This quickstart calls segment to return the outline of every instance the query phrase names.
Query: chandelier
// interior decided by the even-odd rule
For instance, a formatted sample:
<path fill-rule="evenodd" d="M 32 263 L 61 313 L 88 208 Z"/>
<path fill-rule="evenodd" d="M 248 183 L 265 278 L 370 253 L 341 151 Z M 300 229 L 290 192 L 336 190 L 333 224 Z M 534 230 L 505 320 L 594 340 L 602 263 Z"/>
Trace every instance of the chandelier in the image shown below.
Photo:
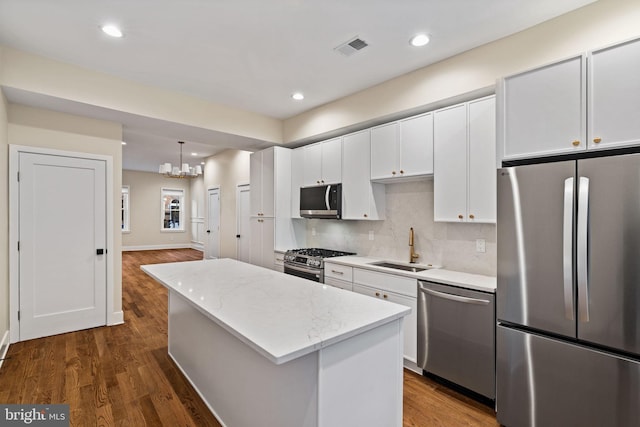
<path fill-rule="evenodd" d="M 169 163 L 160 164 L 159 169 L 159 173 L 167 177 L 174 178 L 193 178 L 198 176 L 202 174 L 202 169 L 200 165 L 196 165 L 195 167 L 190 167 L 188 163 L 183 163 L 183 154 L 182 152 L 184 141 L 178 141 L 178 144 L 180 144 L 180 157 L 179 166 L 173 166 Z"/>

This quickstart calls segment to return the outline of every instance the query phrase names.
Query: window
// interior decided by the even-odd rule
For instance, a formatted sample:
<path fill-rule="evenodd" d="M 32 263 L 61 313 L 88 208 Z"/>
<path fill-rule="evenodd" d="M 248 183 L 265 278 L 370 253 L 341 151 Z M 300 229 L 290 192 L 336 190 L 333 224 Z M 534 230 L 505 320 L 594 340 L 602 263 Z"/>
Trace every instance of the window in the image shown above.
<path fill-rule="evenodd" d="M 130 215 L 129 210 L 130 212 L 129 205 L 129 186 L 122 186 L 121 193 L 121 232 L 130 232 Z"/>
<path fill-rule="evenodd" d="M 184 231 L 184 190 L 172 189 L 168 189 L 162 188 L 162 222 L 161 229 L 165 231 Z"/>

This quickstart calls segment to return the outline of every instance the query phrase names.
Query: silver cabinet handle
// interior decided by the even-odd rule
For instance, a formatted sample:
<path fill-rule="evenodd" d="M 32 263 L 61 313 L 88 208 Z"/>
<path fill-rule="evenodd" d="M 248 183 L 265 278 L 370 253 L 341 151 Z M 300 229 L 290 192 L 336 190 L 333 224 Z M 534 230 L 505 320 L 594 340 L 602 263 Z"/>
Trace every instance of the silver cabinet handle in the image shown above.
<path fill-rule="evenodd" d="M 491 302 L 488 300 L 480 299 L 464 297 L 445 293 L 424 288 L 421 287 L 419 290 L 430 295 L 458 302 L 468 303 L 469 304 L 487 305 Z"/>
<path fill-rule="evenodd" d="M 577 251 L 577 271 L 578 293 L 578 299 L 580 319 L 581 322 L 589 322 L 588 267 L 588 243 L 589 187 L 589 178 L 583 177 L 579 177 L 578 204 Z"/>
<path fill-rule="evenodd" d="M 331 272 L 337 274 L 343 275 L 344 273 L 345 272 L 334 270 L 332 268 Z"/>
<path fill-rule="evenodd" d="M 570 320 L 574 319 L 573 292 L 573 264 L 572 259 L 574 212 L 573 208 L 574 196 L 574 177 L 565 179 L 564 194 L 563 231 L 563 285 L 564 295 L 565 317 Z"/>

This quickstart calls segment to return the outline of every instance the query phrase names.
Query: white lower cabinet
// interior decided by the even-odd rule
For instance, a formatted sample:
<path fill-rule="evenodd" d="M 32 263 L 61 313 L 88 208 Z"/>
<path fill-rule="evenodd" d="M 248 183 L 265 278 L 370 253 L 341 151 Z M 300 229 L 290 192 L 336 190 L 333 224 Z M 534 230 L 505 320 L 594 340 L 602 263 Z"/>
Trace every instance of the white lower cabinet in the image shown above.
<path fill-rule="evenodd" d="M 280 251 L 274 251 L 274 270 L 284 273 L 284 252 Z"/>
<path fill-rule="evenodd" d="M 362 294 L 367 295 L 409 307 L 411 308 L 411 313 L 405 317 L 404 325 L 404 358 L 415 363 L 417 362 L 417 299 L 364 285 L 353 283 L 353 291 Z"/>
<path fill-rule="evenodd" d="M 275 226 L 274 217 L 250 217 L 251 244 L 250 253 L 250 263 L 256 265 L 271 269 L 274 269 L 274 264 Z"/>
<path fill-rule="evenodd" d="M 353 286 L 352 282 L 350 282 L 342 280 L 329 277 L 325 277 L 325 279 L 324 283 L 331 286 L 342 289 L 350 291 L 353 291 Z"/>

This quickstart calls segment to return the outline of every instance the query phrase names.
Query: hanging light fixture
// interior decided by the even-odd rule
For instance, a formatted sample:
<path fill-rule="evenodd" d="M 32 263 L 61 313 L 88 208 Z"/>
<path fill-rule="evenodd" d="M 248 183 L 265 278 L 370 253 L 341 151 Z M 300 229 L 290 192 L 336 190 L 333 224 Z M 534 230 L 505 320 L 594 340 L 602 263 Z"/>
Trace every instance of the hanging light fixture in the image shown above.
<path fill-rule="evenodd" d="M 167 177 L 174 178 L 193 178 L 198 176 L 202 174 L 202 169 L 201 165 L 197 165 L 194 167 L 190 167 L 188 163 L 183 163 L 183 155 L 182 151 L 183 149 L 184 141 L 178 141 L 178 144 L 180 144 L 180 157 L 179 166 L 172 166 L 171 163 L 164 163 L 159 166 L 159 173 Z"/>

